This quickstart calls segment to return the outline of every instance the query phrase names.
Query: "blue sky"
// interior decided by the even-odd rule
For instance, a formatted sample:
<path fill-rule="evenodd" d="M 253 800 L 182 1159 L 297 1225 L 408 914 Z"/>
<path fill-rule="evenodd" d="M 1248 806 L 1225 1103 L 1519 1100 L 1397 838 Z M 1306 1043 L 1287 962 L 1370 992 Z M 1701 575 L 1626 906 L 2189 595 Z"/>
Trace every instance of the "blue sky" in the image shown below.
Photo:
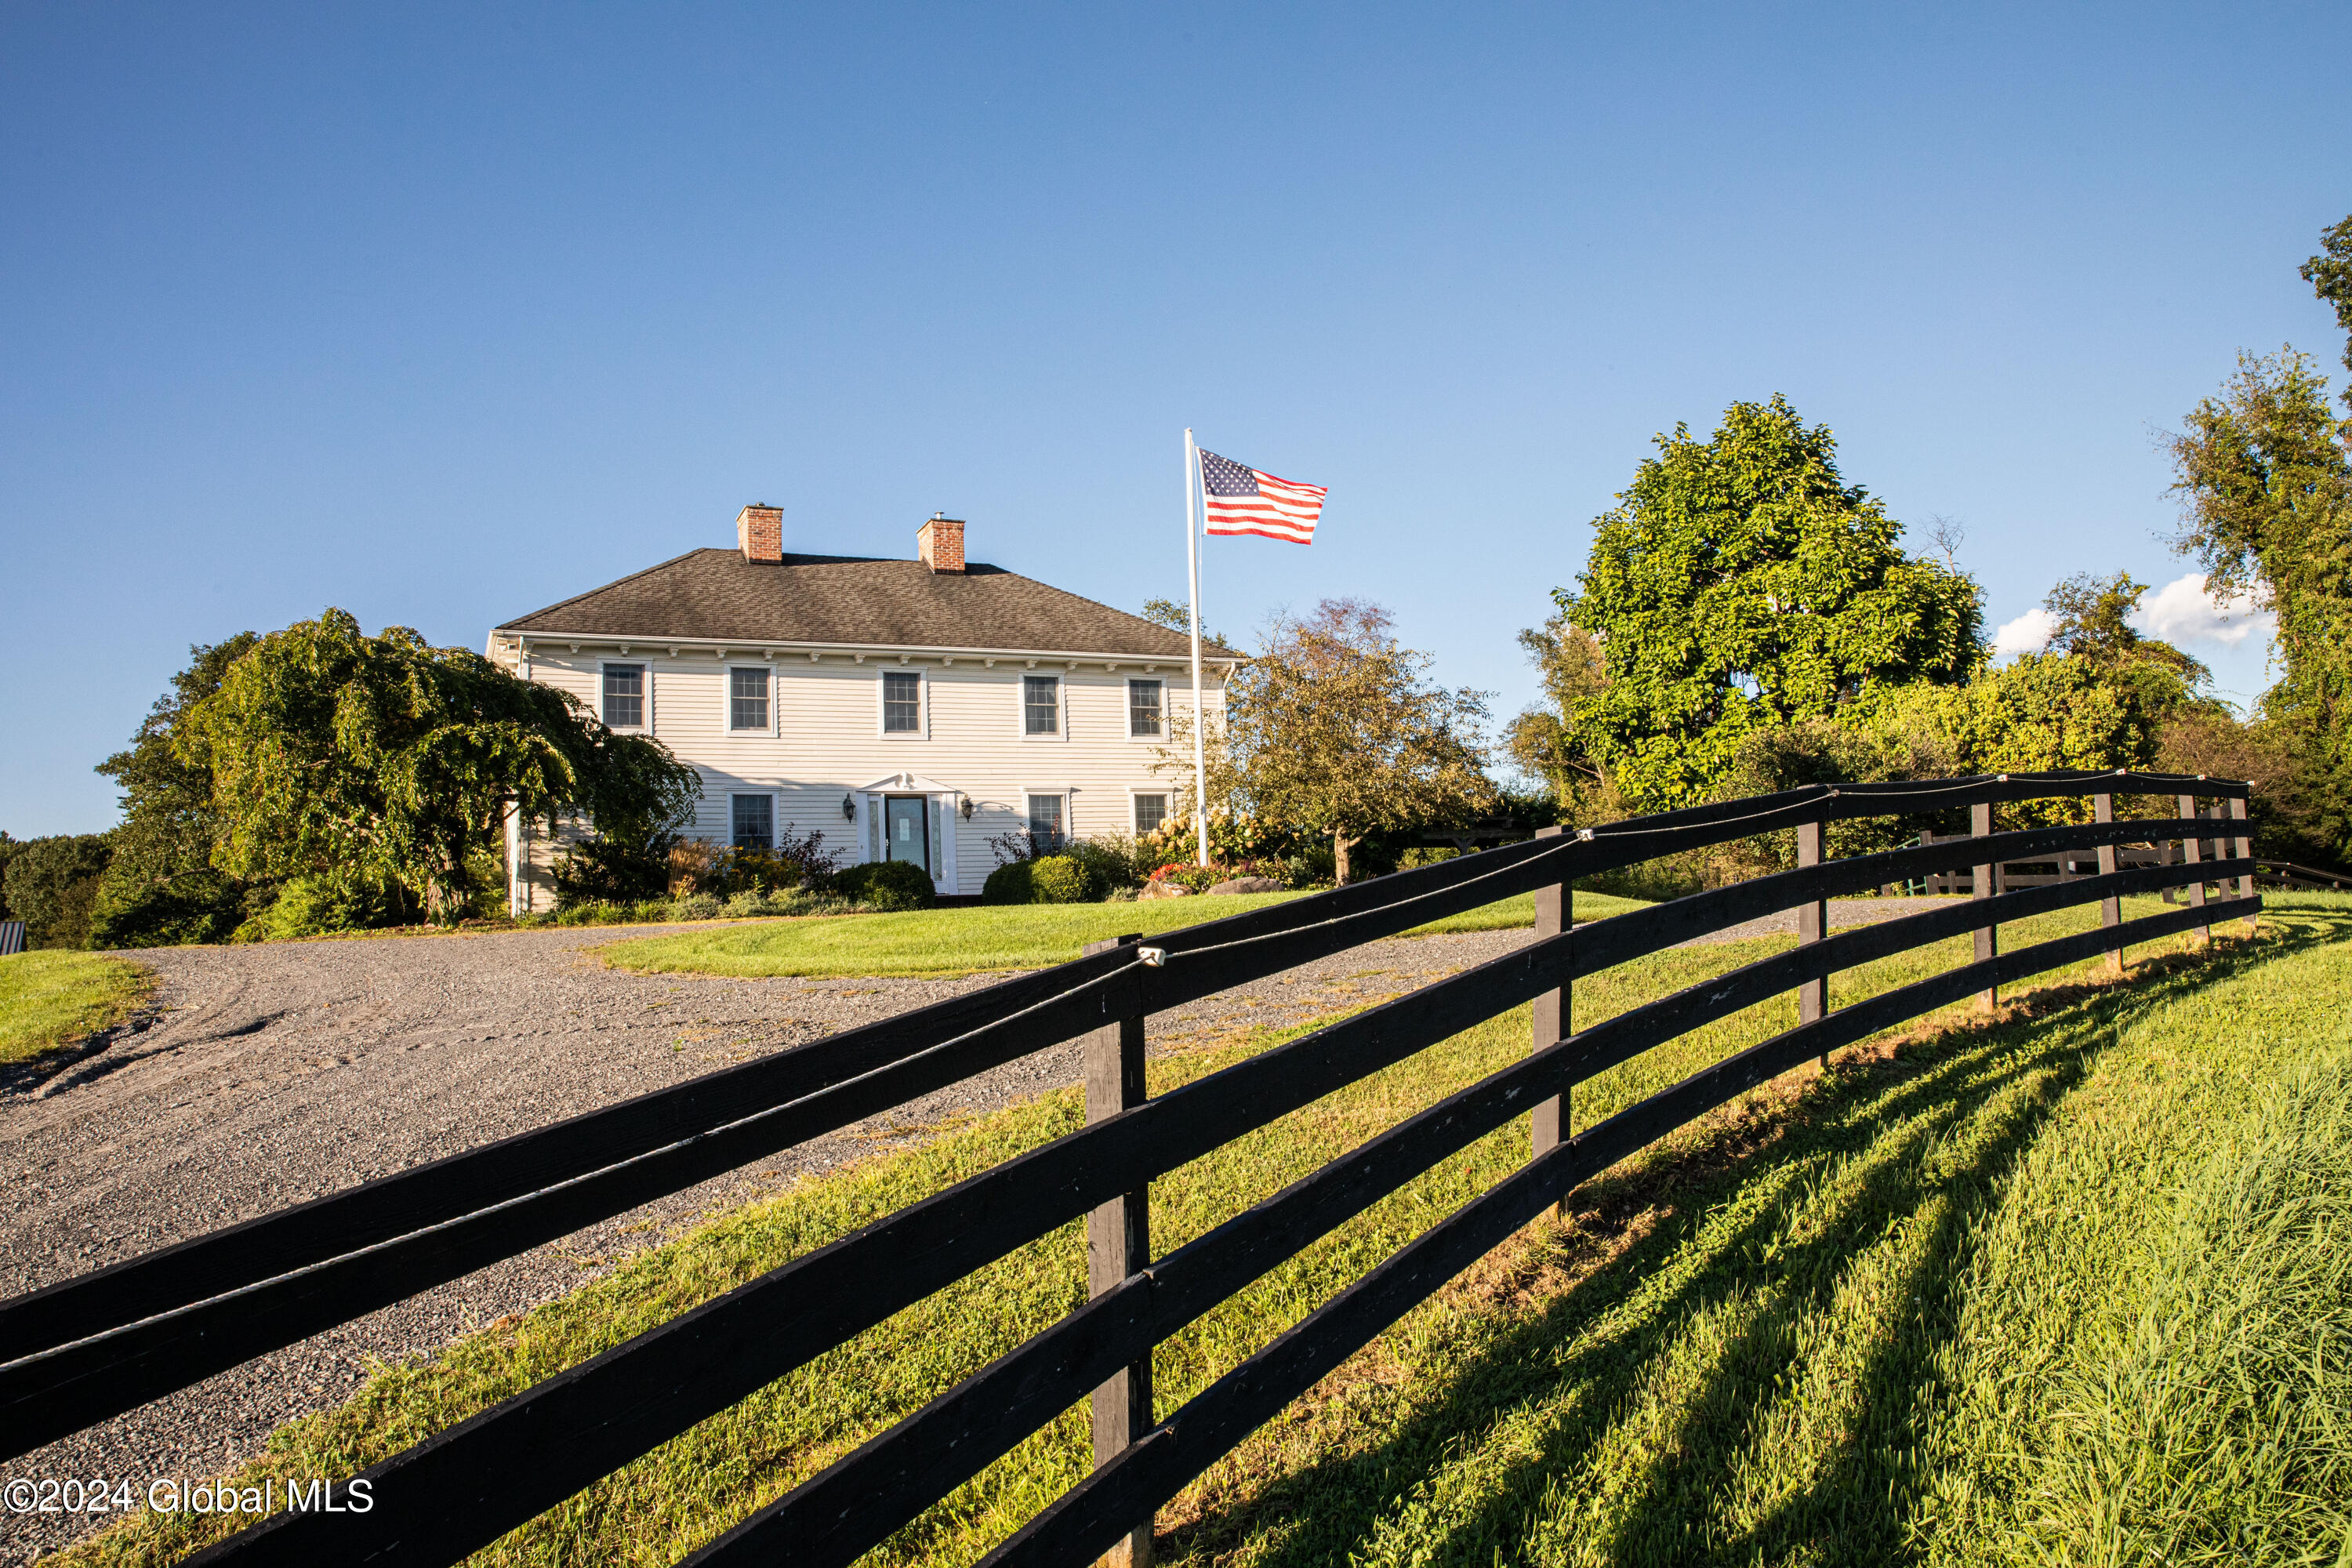
<path fill-rule="evenodd" d="M 2296 342 L 2336 371 L 2343 340 L 2294 269 L 2352 201 L 2340 145 L 2352 13 L 2342 5 L 1953 8 L 1066 7 L 117 6 L 17 4 L 0 9 L 0 640 L 14 677 L 0 694 L 0 825 L 19 837 L 108 826 L 114 792 L 89 766 L 123 743 L 192 643 L 283 625 L 330 605 L 478 648 L 488 626 L 693 547 L 728 543 L 744 501 L 782 505 L 788 548 L 903 555 L 932 510 L 969 519 L 971 554 L 1126 607 L 1181 590 L 1180 431 L 1242 461 L 1332 489 L 1318 543 L 1210 542 L 1206 612 L 1229 634 L 1338 593 L 1382 600 L 1449 682 L 1489 689 L 1506 715 L 1535 694 L 1512 633 L 1540 621 L 1655 432 L 1777 391 L 1839 434 L 1843 468 L 1921 535 L 1931 513 L 1959 518 L 1996 626 L 2075 570 L 2179 578 L 2157 434 L 2220 384 L 2238 350 Z M 2191 645 L 2240 695 L 2264 684 L 2260 642 Z"/>

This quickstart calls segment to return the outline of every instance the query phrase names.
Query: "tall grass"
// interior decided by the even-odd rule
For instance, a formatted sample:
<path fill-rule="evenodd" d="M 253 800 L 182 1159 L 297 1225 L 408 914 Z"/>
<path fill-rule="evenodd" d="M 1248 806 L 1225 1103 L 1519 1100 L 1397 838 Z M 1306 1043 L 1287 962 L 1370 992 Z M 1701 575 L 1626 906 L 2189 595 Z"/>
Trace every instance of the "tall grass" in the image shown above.
<path fill-rule="evenodd" d="M 2048 1519 L 2086 1562 L 2196 1563 L 2331 1559 L 2352 1542 L 2352 1067 L 2339 1055 L 2295 1067 L 2261 1092 L 2245 1122 L 2189 1182 L 2179 1200 L 2179 1219 L 2129 1331 L 2110 1353 L 2087 1356 L 2062 1380 Z"/>
<path fill-rule="evenodd" d="M 1971 1530 L 1979 1556 L 2041 1562 L 2056 1546 L 2068 1560 L 2098 1564 L 2336 1562 L 2352 1550 L 2352 1061 L 2338 1029 L 2312 1059 L 2284 1063 L 2236 1115 L 2202 1123 L 2208 1148 L 2168 1191 L 2151 1192 L 2143 1237 L 2113 1234 L 2096 1251 L 2114 1293 L 2108 1303 L 2042 1304 L 2073 1332 L 2031 1362 L 2046 1365 L 2046 1381 L 2032 1397 L 2008 1401 L 1995 1393 L 1986 1340 L 2008 1335 L 2036 1293 L 2018 1289 L 2021 1275 L 2048 1262 L 2044 1248 L 1999 1236 L 1977 1282 L 1988 1320 L 1959 1360 L 1956 1424 L 1999 1410 L 2025 1439 L 1983 1466 Z M 2033 1187 L 2069 1166 L 2067 1189 L 2083 1194 L 2103 1184 L 2081 1166 L 2097 1152 L 2081 1147 L 2028 1180 Z M 2148 1149 L 2163 1164 L 2161 1136 Z"/>

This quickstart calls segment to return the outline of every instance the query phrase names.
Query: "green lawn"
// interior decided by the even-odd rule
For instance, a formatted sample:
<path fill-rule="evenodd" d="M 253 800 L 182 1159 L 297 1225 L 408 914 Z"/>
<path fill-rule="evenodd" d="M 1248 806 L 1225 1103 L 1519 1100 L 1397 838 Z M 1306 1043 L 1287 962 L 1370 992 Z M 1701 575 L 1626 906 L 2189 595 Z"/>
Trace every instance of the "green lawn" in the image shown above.
<path fill-rule="evenodd" d="M 1532 927 L 1534 921 L 1534 895 L 1524 894 L 1436 921 L 1404 933 L 1410 937 L 1439 932 L 1458 932 Z M 1645 900 L 1580 891 L 1572 899 L 1572 918 L 1579 923 L 1647 906 Z"/>
<path fill-rule="evenodd" d="M 898 913 L 764 921 L 613 943 L 598 950 L 614 966 L 646 972 L 697 972 L 744 976 L 856 976 L 949 974 L 1039 968 L 1077 958 L 1086 943 L 1135 931 L 1154 935 L 1298 897 L 1292 893 L 1194 897 L 1110 904 L 986 906 Z M 1522 896 L 1430 923 L 1409 934 L 1501 929 L 1533 924 L 1532 896 Z M 1578 919 L 1593 919 L 1637 906 L 1634 900 L 1579 893 L 1575 903 Z"/>
<path fill-rule="evenodd" d="M 152 992 L 152 978 L 143 967 L 116 957 L 76 952 L 38 949 L 0 959 L 0 1063 L 22 1061 L 72 1042 L 125 1017 Z"/>
<path fill-rule="evenodd" d="M 2343 1419 L 2351 1346 L 2352 899 L 2277 899 L 2264 941 L 2189 957 L 2140 948 L 2126 986 L 2080 966 L 1989 1023 L 1961 1009 L 1843 1058 L 1827 1078 L 1807 1066 L 1587 1186 L 1572 1224 L 1540 1223 L 1452 1283 L 1162 1510 L 1162 1559 L 1182 1564 L 2332 1561 L 2352 1525 L 2352 1430 Z M 670 1562 L 1081 1302 L 1085 1248 L 1076 1222 L 881 1325 L 506 1537 L 484 1563 Z M 426 1363 L 381 1372 L 350 1405 L 282 1430 L 245 1477 L 346 1474 L 783 1261 L 1080 1124 L 1080 1098 L 1069 1089 L 941 1131 L 936 1141 L 757 1201 Z M 1528 1048 L 1523 1008 L 1258 1131 L 1153 1184 L 1153 1239 L 1164 1251 Z M 1174 1406 L 1525 1158 L 1525 1125 L 1513 1124 L 1448 1161 L 1162 1344 L 1154 1362 L 1162 1412 Z M 1087 1468 L 1083 1407 L 1073 1409 L 870 1557 L 875 1563 L 969 1563 Z M 1654 1051 L 1577 1090 L 1580 1127 L 1792 1022 L 1785 997 Z M 1574 1014 L 1591 1021 L 1786 945 L 1769 940 L 1667 952 L 1577 984 Z M 142 1516 L 68 1555 L 82 1563 L 164 1562 L 224 1531 L 217 1520 Z M 1835 981 L 1840 1003 L 1966 958 L 1956 941 Z M 1153 1062 L 1159 1092 L 1286 1036 Z M 2088 910 L 2008 927 L 2011 945 L 2087 925 Z"/>

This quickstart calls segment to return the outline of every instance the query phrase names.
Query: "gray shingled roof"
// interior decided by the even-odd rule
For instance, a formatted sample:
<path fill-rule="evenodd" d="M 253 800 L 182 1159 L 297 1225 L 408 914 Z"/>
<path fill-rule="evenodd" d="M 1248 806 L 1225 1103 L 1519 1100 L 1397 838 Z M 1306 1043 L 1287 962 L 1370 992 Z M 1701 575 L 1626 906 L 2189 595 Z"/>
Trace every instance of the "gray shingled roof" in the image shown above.
<path fill-rule="evenodd" d="M 1189 658 L 1189 639 L 1151 622 L 989 564 L 970 564 L 964 574 L 935 573 L 919 561 L 786 554 L 780 563 L 748 563 L 737 549 L 700 549 L 499 626 L 500 632 L 833 644 L 1128 655 L 1166 659 Z M 1203 654 L 1238 658 L 1233 650 L 1204 643 Z"/>

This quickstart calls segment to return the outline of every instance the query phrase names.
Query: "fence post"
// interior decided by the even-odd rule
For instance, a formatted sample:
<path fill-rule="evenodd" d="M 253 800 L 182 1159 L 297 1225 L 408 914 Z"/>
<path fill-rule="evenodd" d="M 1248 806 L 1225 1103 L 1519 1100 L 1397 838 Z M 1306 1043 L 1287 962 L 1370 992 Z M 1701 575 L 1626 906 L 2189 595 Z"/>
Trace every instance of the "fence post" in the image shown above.
<path fill-rule="evenodd" d="M 1977 963 L 1988 962 L 1998 954 L 1997 928 L 1990 923 L 1974 932 L 1974 956 Z M 1992 865 L 1989 861 L 1973 866 L 1971 881 L 1972 898 L 1990 899 L 1994 892 L 1994 873 Z M 1981 803 L 1971 806 L 1971 837 L 1987 837 L 1992 833 L 1991 803 Z M 1998 1006 L 1998 984 L 1990 984 L 1979 994 L 1980 1004 L 1988 1013 Z"/>
<path fill-rule="evenodd" d="M 1572 1024 L 1570 993 L 1565 987 L 1537 994 L 1533 1002 L 1532 1050 L 1541 1051 L 1567 1036 Z M 1535 939 L 1540 941 L 1570 929 L 1572 920 L 1572 888 L 1564 880 L 1539 886 L 1535 889 Z M 1570 1093 L 1564 1093 L 1535 1106 L 1532 1116 L 1531 1158 L 1540 1158 L 1570 1135 Z M 1538 829 L 1538 839 L 1560 837 L 1567 830 L 1560 826 Z M 1565 1213 L 1565 1199 L 1554 1207 L 1555 1215 Z"/>
<path fill-rule="evenodd" d="M 1824 823 L 1817 820 L 1801 823 L 1796 827 L 1796 863 L 1800 869 L 1817 867 L 1822 863 Z M 1827 984 L 1825 976 L 1802 982 L 1798 989 L 1798 1012 L 1800 1026 L 1819 1021 L 1826 1015 Z M 1798 940 L 1800 946 L 1819 942 L 1826 933 L 1826 899 L 1814 899 L 1798 906 Z M 1820 1060 L 1826 1072 L 1830 1058 L 1825 1050 Z"/>
<path fill-rule="evenodd" d="M 2192 837 L 2182 840 L 2186 865 L 2194 866 L 2202 864 L 2204 842 Z M 2184 819 L 2202 816 L 2194 795 L 2183 795 L 2177 798 L 2177 813 Z M 2199 880 L 2189 884 L 2187 889 L 2189 904 L 2200 910 L 2207 901 L 2205 882 Z M 2210 944 L 2210 926 L 2201 924 L 2193 929 L 2199 942 Z"/>
<path fill-rule="evenodd" d="M 2114 931 L 2120 927 L 2120 905 L 2118 898 L 2111 892 L 2100 901 L 2102 927 Z M 2114 796 L 2110 794 L 2099 794 L 2093 796 L 2095 823 L 2106 824 L 2114 822 Z M 2118 849 L 2112 844 L 2100 846 L 2097 850 L 2099 873 L 2104 877 L 2113 875 L 2118 868 Z M 2111 973 L 2120 977 L 2125 972 L 2123 943 L 2119 934 L 2110 942 L 2108 966 Z"/>
<path fill-rule="evenodd" d="M 1143 1103 L 1146 1098 L 1144 1018 L 1139 1015 L 1117 1020 L 1087 1033 L 1083 1043 L 1087 1122 L 1093 1123 Z M 1101 1296 L 1149 1264 L 1148 1187 L 1116 1196 L 1089 1212 L 1087 1226 L 1089 1298 Z M 1091 1396 L 1093 1458 L 1097 1469 L 1150 1429 L 1154 1421 L 1150 1361 L 1148 1353 L 1096 1388 Z M 1098 1561 L 1108 1568 L 1150 1568 L 1154 1522 L 1148 1517 Z M 1140 942 L 1139 933 L 1086 944 L 1084 952 L 1092 954 Z"/>
<path fill-rule="evenodd" d="M 2248 816 L 2248 801 L 2242 797 L 2231 797 L 2228 803 L 2228 816 L 2241 826 L 2233 840 L 2235 858 L 2251 858 L 2253 849 L 2252 841 L 2244 825 Z M 2239 897 L 2251 899 L 2254 891 L 2254 879 L 2249 871 L 2239 878 Z M 2249 914 L 2246 918 L 2247 932 L 2250 937 L 2258 932 L 2258 916 Z"/>

